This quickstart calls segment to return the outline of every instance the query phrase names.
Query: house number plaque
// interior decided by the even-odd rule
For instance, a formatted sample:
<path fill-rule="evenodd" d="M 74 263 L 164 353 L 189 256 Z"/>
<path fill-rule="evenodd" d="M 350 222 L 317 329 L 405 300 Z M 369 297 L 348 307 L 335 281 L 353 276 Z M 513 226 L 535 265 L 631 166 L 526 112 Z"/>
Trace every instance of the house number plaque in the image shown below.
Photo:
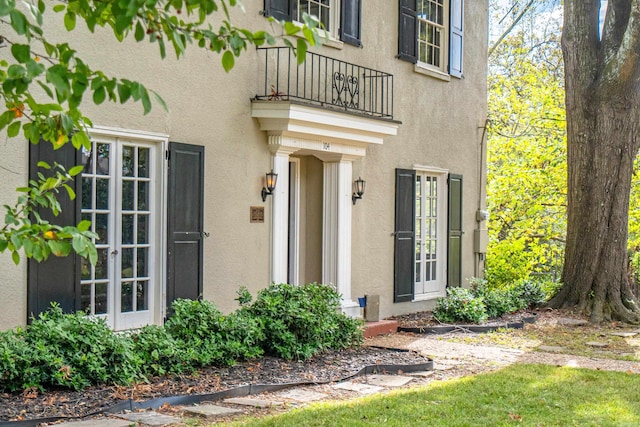
<path fill-rule="evenodd" d="M 264 207 L 260 206 L 251 206 L 250 209 L 250 223 L 264 223 Z"/>

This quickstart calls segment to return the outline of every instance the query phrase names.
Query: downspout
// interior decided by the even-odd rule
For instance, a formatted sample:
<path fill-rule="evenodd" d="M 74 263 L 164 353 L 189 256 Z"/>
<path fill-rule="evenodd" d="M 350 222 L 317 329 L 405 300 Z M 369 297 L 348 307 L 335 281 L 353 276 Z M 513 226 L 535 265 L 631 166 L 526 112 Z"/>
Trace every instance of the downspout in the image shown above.
<path fill-rule="evenodd" d="M 482 225 L 488 218 L 488 213 L 485 207 L 483 210 L 483 192 L 485 189 L 484 183 L 485 159 L 485 139 L 487 136 L 487 130 L 490 119 L 485 119 L 484 125 L 478 127 L 482 129 L 480 144 L 478 191 L 478 200 L 476 216 L 477 227 L 474 233 L 474 251 L 476 254 L 476 261 L 474 264 L 474 277 L 482 277 L 484 268 L 483 265 L 485 259 L 488 234 L 486 227 L 486 222 L 484 229 Z"/>

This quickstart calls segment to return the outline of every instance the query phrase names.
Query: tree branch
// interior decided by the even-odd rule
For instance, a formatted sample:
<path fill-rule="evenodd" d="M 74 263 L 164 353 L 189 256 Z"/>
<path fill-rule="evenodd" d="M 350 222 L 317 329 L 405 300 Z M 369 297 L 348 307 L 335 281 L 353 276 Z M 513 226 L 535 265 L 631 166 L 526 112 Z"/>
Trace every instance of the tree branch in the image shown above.
<path fill-rule="evenodd" d="M 506 37 L 520 21 L 532 6 L 535 0 L 530 0 L 527 5 L 523 8 L 519 15 L 514 20 L 511 24 L 502 34 L 490 48 L 488 52 L 488 55 L 490 58 L 495 51 L 497 47 L 501 44 Z"/>

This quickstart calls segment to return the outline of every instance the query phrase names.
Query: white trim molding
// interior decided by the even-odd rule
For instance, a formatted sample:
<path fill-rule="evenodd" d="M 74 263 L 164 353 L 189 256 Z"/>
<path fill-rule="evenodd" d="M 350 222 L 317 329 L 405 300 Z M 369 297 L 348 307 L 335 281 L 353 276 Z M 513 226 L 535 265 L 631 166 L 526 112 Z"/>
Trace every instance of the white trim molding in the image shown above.
<path fill-rule="evenodd" d="M 261 130 L 267 132 L 268 147 L 272 154 L 273 169 L 278 175 L 278 184 L 272 200 L 271 239 L 272 243 L 271 260 L 271 281 L 278 283 L 286 281 L 289 268 L 288 244 L 289 222 L 289 158 L 294 152 L 298 156 L 312 155 L 323 161 L 323 226 L 322 249 L 322 282 L 334 285 L 342 297 L 342 311 L 352 316 L 360 316 L 360 306 L 351 299 L 351 275 L 352 169 L 353 161 L 364 158 L 368 144 L 381 145 L 385 137 L 396 135 L 400 122 L 373 118 L 286 101 L 252 101 L 252 116 L 258 120 Z"/>

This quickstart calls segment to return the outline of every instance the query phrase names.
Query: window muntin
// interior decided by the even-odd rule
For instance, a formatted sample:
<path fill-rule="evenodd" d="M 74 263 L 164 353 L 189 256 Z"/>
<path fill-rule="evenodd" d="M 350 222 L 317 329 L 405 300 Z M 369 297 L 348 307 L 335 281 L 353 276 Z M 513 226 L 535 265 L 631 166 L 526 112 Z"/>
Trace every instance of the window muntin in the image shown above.
<path fill-rule="evenodd" d="M 293 9 L 292 13 L 294 21 L 303 22 L 302 16 L 305 12 L 318 18 L 323 25 L 325 30 L 330 33 L 334 33 L 333 28 L 332 9 L 335 10 L 332 4 L 332 0 L 293 0 Z"/>
<path fill-rule="evenodd" d="M 418 30 L 417 34 L 418 42 L 418 62 L 424 64 L 428 65 L 443 71 L 446 71 L 446 59 L 448 32 L 445 18 L 448 17 L 448 0 L 418 0 L 417 18 L 418 24 Z"/>

